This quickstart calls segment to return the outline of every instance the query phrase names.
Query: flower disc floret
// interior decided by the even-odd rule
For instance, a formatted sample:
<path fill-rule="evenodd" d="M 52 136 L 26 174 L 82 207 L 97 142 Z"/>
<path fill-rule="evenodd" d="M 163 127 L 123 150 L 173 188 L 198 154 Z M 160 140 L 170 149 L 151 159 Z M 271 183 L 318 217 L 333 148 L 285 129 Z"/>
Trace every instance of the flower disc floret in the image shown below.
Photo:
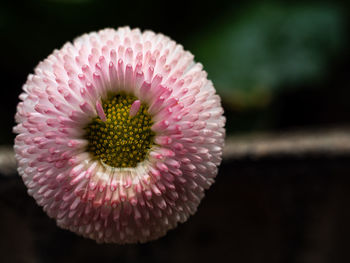
<path fill-rule="evenodd" d="M 123 94 L 109 94 L 107 98 L 102 101 L 103 110 L 106 116 L 106 121 L 101 120 L 101 118 L 96 117 L 87 125 L 85 138 L 88 142 L 87 151 L 91 153 L 94 158 L 112 167 L 117 168 L 135 167 L 146 158 L 149 150 L 153 146 L 154 133 L 151 129 L 152 124 L 152 120 L 146 105 L 142 104 L 135 116 L 130 116 L 130 109 L 133 102 L 137 100 L 136 96 Z"/>

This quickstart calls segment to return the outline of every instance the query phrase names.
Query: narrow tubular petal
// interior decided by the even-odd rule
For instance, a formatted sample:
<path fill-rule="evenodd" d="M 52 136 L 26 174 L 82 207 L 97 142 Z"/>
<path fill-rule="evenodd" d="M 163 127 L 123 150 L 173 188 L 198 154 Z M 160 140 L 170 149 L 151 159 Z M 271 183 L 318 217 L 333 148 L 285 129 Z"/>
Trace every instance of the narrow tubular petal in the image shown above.
<path fill-rule="evenodd" d="M 140 100 L 136 100 L 136 102 L 135 100 L 131 106 L 129 113 L 130 116 L 133 117 L 136 115 L 139 110 L 141 105 L 141 101 Z"/>
<path fill-rule="evenodd" d="M 101 101 L 96 101 L 96 110 L 101 120 L 105 122 L 106 120 L 106 116 L 102 106 L 100 102 Z"/>

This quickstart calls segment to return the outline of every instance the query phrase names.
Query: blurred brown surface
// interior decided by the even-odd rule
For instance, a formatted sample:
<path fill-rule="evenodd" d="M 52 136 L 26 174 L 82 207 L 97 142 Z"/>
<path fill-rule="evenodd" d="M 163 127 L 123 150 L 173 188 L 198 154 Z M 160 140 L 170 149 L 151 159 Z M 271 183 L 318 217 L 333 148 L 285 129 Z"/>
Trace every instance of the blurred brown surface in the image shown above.
<path fill-rule="evenodd" d="M 195 215 L 159 240 L 145 244 L 131 245 L 101 245 L 56 227 L 54 220 L 48 218 L 32 198 L 27 195 L 25 187 L 18 176 L 0 177 L 0 232 L 2 236 L 0 243 L 1 262 L 211 262 L 215 261 L 226 262 L 306 262 L 314 263 L 340 262 L 350 262 L 348 237 L 350 233 L 349 221 L 350 217 L 348 206 L 350 199 L 349 189 L 350 185 L 350 158 L 327 158 L 323 157 L 297 158 L 282 157 L 262 158 L 258 161 L 247 158 L 239 161 L 226 160 L 222 165 L 216 182 L 207 193 Z"/>
<path fill-rule="evenodd" d="M 350 156 L 350 127 L 332 127 L 334 128 L 308 129 L 303 129 L 290 131 L 276 132 L 258 132 L 242 135 L 229 136 L 226 141 L 223 155 L 225 159 L 241 159 L 252 158 L 257 159 L 276 156 L 293 157 L 298 157 L 323 156 L 326 158 L 340 156 Z"/>

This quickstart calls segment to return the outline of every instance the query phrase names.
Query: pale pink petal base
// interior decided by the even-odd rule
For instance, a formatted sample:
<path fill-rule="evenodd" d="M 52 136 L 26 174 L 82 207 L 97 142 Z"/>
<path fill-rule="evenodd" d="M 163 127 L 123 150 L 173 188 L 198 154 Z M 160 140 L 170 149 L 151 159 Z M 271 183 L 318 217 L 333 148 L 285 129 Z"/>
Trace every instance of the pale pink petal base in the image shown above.
<path fill-rule="evenodd" d="M 204 195 L 204 190 L 209 188 L 214 181 L 221 158 L 225 135 L 223 111 L 220 100 L 201 65 L 194 63 L 192 55 L 166 36 L 148 31 L 142 33 L 137 29 L 124 28 L 108 29 L 84 35 L 56 50 L 36 67 L 34 74 L 29 76 L 21 94 L 16 116 L 17 126 L 13 129 L 17 134 L 14 146 L 18 163 L 18 170 L 31 195 L 50 217 L 55 218 L 59 226 L 100 242 L 127 243 L 144 242 L 158 238 L 194 213 Z M 110 92 L 127 92 L 139 98 L 132 104 L 129 114 L 135 117 L 142 102 L 147 104 L 154 123 L 152 129 L 155 133 L 155 145 L 150 151 L 147 158 L 135 168 L 113 169 L 93 159 L 86 151 L 87 142 L 84 138 L 84 128 L 97 115 L 105 122 L 106 117 L 100 102 Z"/>
<path fill-rule="evenodd" d="M 139 100 L 137 100 L 133 102 L 130 109 L 129 115 L 132 117 L 133 117 L 137 114 L 139 110 L 141 105 L 141 101 Z"/>

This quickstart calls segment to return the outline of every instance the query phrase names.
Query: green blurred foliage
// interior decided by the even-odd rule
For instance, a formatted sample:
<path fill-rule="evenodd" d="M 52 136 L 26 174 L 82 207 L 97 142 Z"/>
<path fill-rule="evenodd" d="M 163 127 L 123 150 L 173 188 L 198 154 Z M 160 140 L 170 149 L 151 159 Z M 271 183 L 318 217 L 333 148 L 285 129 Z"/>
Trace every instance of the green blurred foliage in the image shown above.
<path fill-rule="evenodd" d="M 318 82 L 326 75 L 330 60 L 337 54 L 342 47 L 344 32 L 344 20 L 340 9 L 333 5 L 327 5 L 318 3 L 308 4 L 291 3 L 287 4 L 275 3 L 263 3 L 244 10 L 241 14 L 237 15 L 233 12 L 229 12 L 221 21 L 206 29 L 202 36 L 193 41 L 193 51 L 198 61 L 202 62 L 227 106 L 236 109 L 243 109 L 267 106 L 276 92 L 287 87 L 292 88 L 307 82 Z"/>

